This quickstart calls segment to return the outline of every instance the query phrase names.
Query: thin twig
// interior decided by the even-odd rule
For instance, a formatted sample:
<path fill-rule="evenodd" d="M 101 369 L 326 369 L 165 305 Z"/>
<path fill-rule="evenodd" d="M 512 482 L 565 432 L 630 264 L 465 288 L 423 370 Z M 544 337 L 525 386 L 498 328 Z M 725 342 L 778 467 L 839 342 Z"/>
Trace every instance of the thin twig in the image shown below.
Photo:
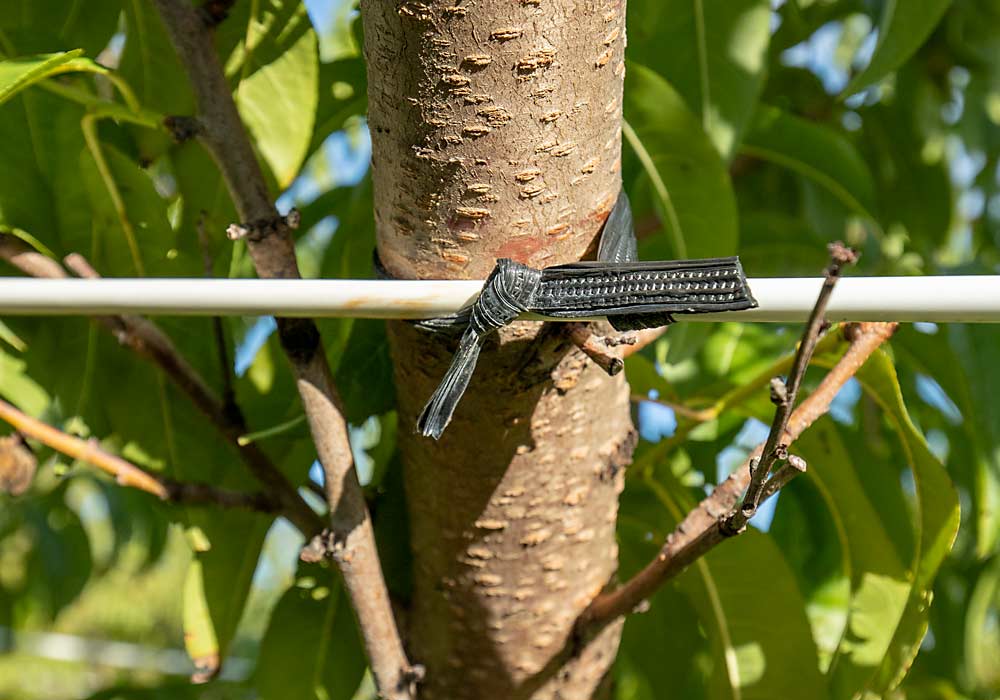
<path fill-rule="evenodd" d="M 45 278 L 63 278 L 67 276 L 59 262 L 34 250 L 14 235 L 6 233 L 0 233 L 0 257 L 26 274 L 34 277 Z"/>
<path fill-rule="evenodd" d="M 732 532 L 740 532 L 757 511 L 764 484 L 776 463 L 787 459 L 787 444 L 782 442 L 804 376 L 816 346 L 825 328 L 824 314 L 843 267 L 857 262 L 857 253 L 837 241 L 829 245 L 830 263 L 824 272 L 824 280 L 815 305 L 804 330 L 800 344 L 792 365 L 787 384 L 779 377 L 773 377 L 771 384 L 771 399 L 776 408 L 770 430 L 760 459 L 751 465 L 751 480 L 741 506 L 726 522 L 726 527 Z"/>
<path fill-rule="evenodd" d="M 639 403 L 646 402 L 656 404 L 671 409 L 674 413 L 698 424 L 712 420 L 718 417 L 719 411 L 715 405 L 700 409 L 696 409 L 685 405 L 660 398 L 651 398 L 642 394 L 634 393 L 630 395 L 630 400 L 635 403 Z"/>
<path fill-rule="evenodd" d="M 658 340 L 667 330 L 669 326 L 646 329 L 633 332 L 635 338 L 635 342 L 623 347 L 623 357 L 627 357 L 639 351 Z"/>
<path fill-rule="evenodd" d="M 54 450 L 75 460 L 87 463 L 113 476 L 119 485 L 144 491 L 164 500 L 178 503 L 212 505 L 221 507 L 246 509 L 265 512 L 276 512 L 278 504 L 262 493 L 244 493 L 220 489 L 207 484 L 176 482 L 155 476 L 126 460 L 101 448 L 97 440 L 85 440 L 68 434 L 24 413 L 6 401 L 0 399 L 0 418 L 12 426 L 24 437 L 36 440 Z"/>
<path fill-rule="evenodd" d="M 155 324 L 140 316 L 95 316 L 95 321 L 115 336 L 119 343 L 156 364 L 210 421 L 213 425 L 237 450 L 242 460 L 255 477 L 282 505 L 281 512 L 309 538 L 323 528 L 322 521 L 271 460 L 257 445 L 241 445 L 238 438 L 247 432 L 242 416 L 229 411 L 198 373 L 182 356 L 165 333 Z M 54 260 L 33 250 L 22 241 L 9 234 L 0 234 L 0 257 L 27 274 L 47 278 L 64 278 L 68 276 L 65 269 Z M 71 253 L 65 261 L 67 267 L 80 277 L 95 278 L 100 276 L 84 257 Z"/>
<path fill-rule="evenodd" d="M 573 343 L 610 376 L 616 376 L 624 367 L 623 348 L 635 343 L 635 338 L 633 334 L 607 335 L 599 335 L 591 323 L 571 323 L 566 325 L 566 332 Z"/>
<path fill-rule="evenodd" d="M 577 641 L 586 641 L 611 621 L 634 610 L 667 581 L 674 577 L 720 542 L 735 534 L 724 528 L 725 520 L 733 511 L 750 482 L 750 462 L 759 458 L 766 446 L 762 443 L 753 451 L 744 464 L 713 490 L 671 533 L 655 559 L 621 586 L 596 597 L 577 620 Z M 790 445 L 813 423 L 828 412 L 831 402 L 843 386 L 893 333 L 897 323 L 863 323 L 846 325 L 845 333 L 850 344 L 836 365 L 829 371 L 820 384 L 792 413 L 782 438 L 783 444 Z M 773 478 L 777 486 L 795 475 L 780 469 Z M 773 490 L 765 487 L 765 494 Z M 790 469 L 797 472 L 794 465 Z"/>
<path fill-rule="evenodd" d="M 328 537 L 315 539 L 309 549 L 314 553 L 324 550 L 338 564 L 361 631 L 378 692 L 389 700 L 412 700 L 419 673 L 407 660 L 393 614 L 377 551 L 372 524 L 353 463 L 346 422 L 317 328 L 312 319 L 278 319 L 279 338 L 292 367 L 325 478 L 324 483 L 331 517 Z M 291 230 L 297 217 L 281 217 L 277 212 L 217 54 L 212 35 L 201 13 L 187 0 L 153 0 L 189 79 L 196 98 L 199 125 L 198 138 L 218 165 L 242 222 L 254 222 L 252 231 L 244 224 L 246 242 L 259 278 L 300 278 Z M 267 222 L 268 226 L 259 229 L 258 222 Z"/>

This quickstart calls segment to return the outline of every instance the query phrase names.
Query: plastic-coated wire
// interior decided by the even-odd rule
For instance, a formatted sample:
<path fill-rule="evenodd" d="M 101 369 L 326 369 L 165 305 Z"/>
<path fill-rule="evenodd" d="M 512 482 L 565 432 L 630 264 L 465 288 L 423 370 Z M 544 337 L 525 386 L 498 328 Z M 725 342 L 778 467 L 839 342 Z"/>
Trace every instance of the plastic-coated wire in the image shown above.
<path fill-rule="evenodd" d="M 482 290 L 483 281 L 287 280 L 207 279 L 58 279 L 0 278 L 0 315 L 77 315 L 132 314 L 213 316 L 218 315 L 269 315 L 291 317 L 356 317 L 413 319 L 442 317 L 468 306 Z M 1000 322 L 1000 276 L 940 276 L 924 277 L 843 278 L 833 294 L 826 316 L 831 321 L 853 321 Z M 819 278 L 750 278 L 748 282 L 760 307 L 744 311 L 678 316 L 677 322 L 732 320 L 788 323 L 805 321 L 823 280 Z"/>

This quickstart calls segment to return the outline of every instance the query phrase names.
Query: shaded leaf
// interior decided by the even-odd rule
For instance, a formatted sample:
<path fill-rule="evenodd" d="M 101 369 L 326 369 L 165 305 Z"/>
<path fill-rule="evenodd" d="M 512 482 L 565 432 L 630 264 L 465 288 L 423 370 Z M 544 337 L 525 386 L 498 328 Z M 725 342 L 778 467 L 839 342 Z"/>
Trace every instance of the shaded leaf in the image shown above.
<path fill-rule="evenodd" d="M 898 68 L 915 53 L 931 33 L 953 0 L 885 0 L 878 28 L 878 40 L 870 62 L 858 75 L 854 76 L 844 91 L 844 95 L 853 94 L 881 79 Z"/>
<path fill-rule="evenodd" d="M 836 132 L 820 124 L 814 123 L 772 107 L 760 107 L 741 148 L 741 153 L 772 162 L 795 172 L 825 189 L 854 213 L 874 219 L 874 187 L 871 175 L 866 164 L 850 143 Z"/>
<path fill-rule="evenodd" d="M 628 143 L 640 160 L 670 242 L 670 253 L 679 258 L 720 256 L 736 250 L 738 234 L 736 204 L 728 174 L 717 152 L 677 92 L 661 77 L 651 70 L 631 63 L 626 73 L 624 107 L 626 122 L 623 128 Z"/>
<path fill-rule="evenodd" d="M 86 55 L 97 56 L 106 46 L 115 32 L 123 3 L 118 0 L 4 0 L 3 10 L 0 14 L 0 31 L 4 36 L 4 43 L 0 45 L 1 50 L 13 49 L 18 54 L 52 53 L 56 51 L 81 49 Z"/>
<path fill-rule="evenodd" d="M 344 404 L 345 418 L 357 426 L 370 416 L 384 413 L 394 408 L 396 399 L 392 366 L 384 321 L 371 319 L 356 319 L 352 324 L 349 338 L 335 370 L 335 381 Z"/>
<path fill-rule="evenodd" d="M 300 563 L 295 581 L 275 607 L 270 623 L 261 644 L 260 656 L 253 683 L 264 700 L 295 698 L 306 700 L 348 700 L 354 695 L 367 665 L 348 601 L 339 579 L 328 566 Z"/>

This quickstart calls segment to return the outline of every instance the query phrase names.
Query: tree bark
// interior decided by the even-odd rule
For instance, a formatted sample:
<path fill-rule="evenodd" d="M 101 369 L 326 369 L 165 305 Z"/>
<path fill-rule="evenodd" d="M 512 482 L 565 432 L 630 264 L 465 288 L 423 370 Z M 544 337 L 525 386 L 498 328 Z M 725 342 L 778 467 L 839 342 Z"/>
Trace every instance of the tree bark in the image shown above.
<path fill-rule="evenodd" d="M 566 642 L 576 618 L 618 568 L 615 524 L 623 474 L 635 441 L 625 379 L 607 377 L 556 324 L 516 323 L 486 347 L 472 382 L 442 440 L 436 443 L 409 430 L 451 360 L 453 342 L 397 321 L 389 326 L 397 380 L 415 573 L 409 636 L 413 661 L 427 666 L 422 698 L 591 698 L 601 685 L 615 656 L 622 626 L 613 624 L 569 664 L 549 663 Z M 484 278 L 502 256 L 540 267 L 587 257 L 620 189 L 620 131 L 625 19 L 625 0 L 481 0 L 477 2 L 362 0 L 369 82 L 369 122 L 372 134 L 378 252 L 389 274 L 402 278 Z"/>

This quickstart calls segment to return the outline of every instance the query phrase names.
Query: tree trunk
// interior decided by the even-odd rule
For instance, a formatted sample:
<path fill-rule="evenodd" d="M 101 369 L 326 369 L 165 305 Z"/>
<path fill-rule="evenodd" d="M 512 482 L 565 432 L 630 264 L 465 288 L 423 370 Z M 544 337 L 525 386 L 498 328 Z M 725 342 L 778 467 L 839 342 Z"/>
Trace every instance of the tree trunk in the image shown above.
<path fill-rule="evenodd" d="M 396 372 L 415 572 L 409 635 L 412 659 L 427 666 L 423 698 L 591 698 L 614 660 L 621 629 L 613 624 L 575 660 L 560 668 L 548 663 L 566 642 L 575 618 L 613 575 L 617 566 L 615 527 L 618 494 L 635 439 L 625 379 L 608 377 L 576 348 L 558 325 L 518 322 L 485 348 L 471 385 L 440 443 L 416 435 L 410 428 L 450 362 L 454 342 L 403 323 L 389 324 Z M 625 15 L 624 0 L 479 0 L 475 2 L 362 0 L 368 72 L 378 250 L 387 271 L 399 278 L 484 278 L 502 256 L 538 267 L 579 260 L 595 249 L 595 239 L 620 190 L 620 131 Z"/>

